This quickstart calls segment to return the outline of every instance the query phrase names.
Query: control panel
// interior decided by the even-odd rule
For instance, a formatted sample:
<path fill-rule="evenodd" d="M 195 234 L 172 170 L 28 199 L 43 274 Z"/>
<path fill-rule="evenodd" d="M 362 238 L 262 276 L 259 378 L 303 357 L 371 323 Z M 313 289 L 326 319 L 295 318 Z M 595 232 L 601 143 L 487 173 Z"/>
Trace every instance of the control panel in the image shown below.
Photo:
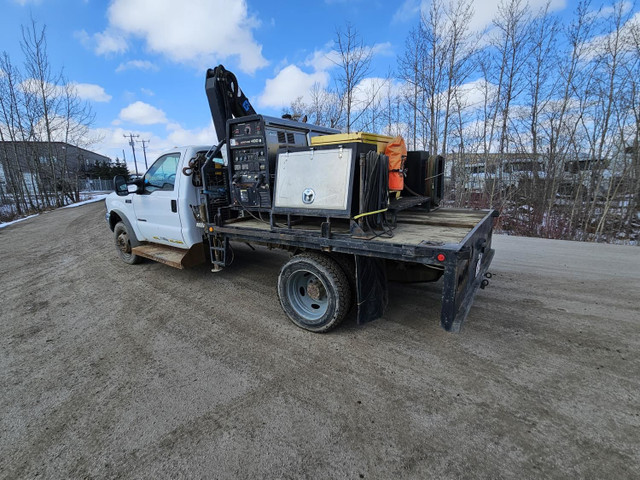
<path fill-rule="evenodd" d="M 265 127 L 261 118 L 253 116 L 228 121 L 228 145 L 229 173 L 231 180 L 231 206 L 255 210 L 269 210 L 271 206 L 271 175 L 272 169 L 269 164 L 268 150 L 266 144 Z"/>
<path fill-rule="evenodd" d="M 227 146 L 228 172 L 230 180 L 230 206 L 236 210 L 259 211 L 270 211 L 272 206 L 273 191 L 275 183 L 275 167 L 277 154 L 280 148 L 308 146 L 311 135 L 335 133 L 335 130 L 283 119 L 259 115 L 252 115 L 228 120 L 227 125 Z"/>

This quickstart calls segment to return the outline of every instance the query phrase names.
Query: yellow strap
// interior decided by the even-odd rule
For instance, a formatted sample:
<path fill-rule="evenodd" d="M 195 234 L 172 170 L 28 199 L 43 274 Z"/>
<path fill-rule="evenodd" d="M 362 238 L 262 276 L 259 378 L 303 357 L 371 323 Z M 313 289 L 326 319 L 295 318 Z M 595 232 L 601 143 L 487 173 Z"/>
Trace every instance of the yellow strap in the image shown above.
<path fill-rule="evenodd" d="M 353 220 L 356 220 L 362 217 L 379 213 L 382 213 L 388 210 L 387 208 L 379 210 L 376 211 L 368 212 L 357 215 L 353 217 Z"/>

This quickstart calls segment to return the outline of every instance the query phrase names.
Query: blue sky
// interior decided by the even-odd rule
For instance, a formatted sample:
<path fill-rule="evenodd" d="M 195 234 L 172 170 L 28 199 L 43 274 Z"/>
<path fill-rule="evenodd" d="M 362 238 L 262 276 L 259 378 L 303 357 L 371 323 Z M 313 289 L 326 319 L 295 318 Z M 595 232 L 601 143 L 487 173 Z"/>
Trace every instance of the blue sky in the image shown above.
<path fill-rule="evenodd" d="M 8 52 L 16 64 L 22 61 L 19 44 L 21 24 L 28 24 L 31 15 L 41 25 L 46 24 L 50 61 L 55 68 L 63 67 L 67 79 L 78 84 L 78 92 L 90 102 L 96 114 L 94 133 L 102 138 L 92 149 L 114 158 L 126 149 L 127 160 L 131 161 L 131 151 L 121 134 L 131 132 L 149 140 L 149 159 L 172 146 L 190 143 L 214 143 L 215 139 L 204 89 L 205 69 L 222 63 L 236 74 L 240 84 L 258 112 L 278 116 L 283 108 L 315 82 L 327 85 L 333 67 L 329 59 L 336 28 L 350 21 L 376 53 L 371 77 L 382 76 L 395 67 L 397 56 L 402 53 L 407 32 L 418 23 L 421 1 L 343 0 L 306 1 L 282 0 L 261 1 L 253 0 L 114 0 L 110 1 L 78 0 L 1 0 L 0 49 Z M 496 10 L 495 1 L 476 1 L 474 27 L 487 26 Z M 552 0 L 552 9 L 561 13 L 574 10 L 575 4 L 563 0 Z M 531 0 L 532 7 L 540 6 L 544 0 Z"/>

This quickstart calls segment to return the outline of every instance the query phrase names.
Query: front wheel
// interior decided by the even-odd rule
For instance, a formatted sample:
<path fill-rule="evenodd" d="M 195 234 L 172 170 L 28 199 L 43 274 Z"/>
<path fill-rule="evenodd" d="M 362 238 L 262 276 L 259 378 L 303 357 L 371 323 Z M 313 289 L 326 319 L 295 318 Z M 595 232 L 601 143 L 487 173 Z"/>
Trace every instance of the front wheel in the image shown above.
<path fill-rule="evenodd" d="M 314 332 L 326 332 L 336 327 L 342 321 L 349 310 L 351 301 L 351 291 L 347 277 L 338 263 L 328 256 L 313 252 L 305 252 L 291 258 L 281 269 L 278 279 L 278 294 L 282 308 L 292 321 L 299 327 Z"/>
<path fill-rule="evenodd" d="M 128 264 L 135 264 L 140 263 L 142 259 L 140 256 L 133 254 L 130 239 L 130 234 L 126 226 L 123 222 L 118 222 L 114 228 L 114 236 L 116 248 L 122 260 Z"/>

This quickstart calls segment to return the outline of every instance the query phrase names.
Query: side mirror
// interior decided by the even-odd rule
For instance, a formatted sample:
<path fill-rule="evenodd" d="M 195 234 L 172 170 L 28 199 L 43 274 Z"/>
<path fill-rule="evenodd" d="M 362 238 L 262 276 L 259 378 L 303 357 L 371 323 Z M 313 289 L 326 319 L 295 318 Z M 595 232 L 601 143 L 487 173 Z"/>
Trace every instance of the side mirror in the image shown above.
<path fill-rule="evenodd" d="M 113 180 L 113 186 L 115 193 L 119 196 L 125 196 L 129 194 L 128 188 L 125 177 L 122 175 L 116 175 Z"/>
<path fill-rule="evenodd" d="M 137 193 L 138 191 L 138 186 L 134 184 L 127 184 L 127 189 L 128 193 Z"/>

